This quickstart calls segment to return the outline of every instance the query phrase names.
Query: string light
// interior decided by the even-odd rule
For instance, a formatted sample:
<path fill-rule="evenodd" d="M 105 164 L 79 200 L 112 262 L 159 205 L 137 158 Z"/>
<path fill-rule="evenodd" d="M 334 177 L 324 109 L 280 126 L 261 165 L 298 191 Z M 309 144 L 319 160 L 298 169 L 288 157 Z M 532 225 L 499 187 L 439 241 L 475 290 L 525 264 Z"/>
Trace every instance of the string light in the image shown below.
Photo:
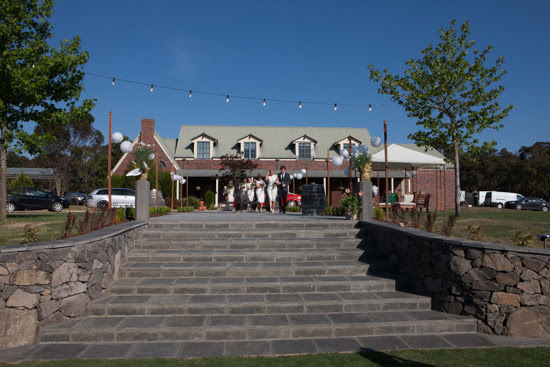
<path fill-rule="evenodd" d="M 116 82 L 122 82 L 140 85 L 149 86 L 150 84 L 150 91 L 154 92 L 155 85 L 137 81 L 127 80 L 99 74 L 89 73 L 84 73 L 87 75 L 103 78 L 111 80 L 111 84 L 114 86 Z M 336 103 L 308 101 L 302 102 L 301 99 L 298 103 L 298 107 L 302 109 L 304 103 L 312 105 L 326 105 L 333 106 L 334 110 L 337 111 L 339 107 Z M 156 85 L 157 88 L 162 88 L 182 92 L 189 92 L 188 97 L 192 99 L 193 91 L 181 88 L 160 85 Z M 267 102 L 267 98 L 261 98 L 246 96 L 231 96 L 235 98 L 261 101 L 263 106 L 266 106 Z M 220 93 L 205 91 L 194 91 L 196 93 L 214 96 L 225 96 L 228 104 L 230 95 Z M 373 105 L 371 104 L 343 103 L 339 105 L 344 106 L 368 107 L 369 112 L 371 112 Z M 296 103 L 296 100 L 282 99 L 270 99 L 271 102 L 290 103 Z M 377 104 L 374 106 L 398 106 L 394 104 Z M 32 64 L 33 68 L 34 64 Z"/>

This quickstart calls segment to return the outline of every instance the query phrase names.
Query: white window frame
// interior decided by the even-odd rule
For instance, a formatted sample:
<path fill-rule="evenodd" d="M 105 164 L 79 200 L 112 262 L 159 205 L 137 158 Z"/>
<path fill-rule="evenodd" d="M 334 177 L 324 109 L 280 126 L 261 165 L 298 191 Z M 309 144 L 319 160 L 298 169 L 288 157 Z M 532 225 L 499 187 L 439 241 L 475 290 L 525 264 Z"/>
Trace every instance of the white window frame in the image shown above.
<path fill-rule="evenodd" d="M 304 136 L 294 141 L 296 159 L 299 160 L 309 160 L 309 159 L 313 160 L 315 157 L 315 142 L 308 138 Z M 300 143 L 309 143 L 310 145 L 310 150 L 311 156 L 307 158 L 304 158 L 300 157 L 299 153 L 299 147 Z"/>
<path fill-rule="evenodd" d="M 193 148 L 194 159 L 202 159 L 200 160 L 207 159 L 212 159 L 213 153 L 214 141 L 204 136 L 200 136 L 198 137 L 192 141 L 194 149 Z M 207 158 L 198 158 L 198 142 L 208 142 L 209 144 L 209 157 Z"/>
<path fill-rule="evenodd" d="M 242 155 L 242 156 L 244 160 L 244 156 L 245 148 L 244 150 L 245 143 L 255 143 L 256 145 L 256 157 L 254 158 L 248 158 L 253 160 L 255 159 L 259 159 L 261 156 L 261 148 L 260 150 L 261 145 L 261 141 L 255 138 L 250 135 L 247 136 L 239 140 L 238 141 L 240 147 L 240 151 Z"/>

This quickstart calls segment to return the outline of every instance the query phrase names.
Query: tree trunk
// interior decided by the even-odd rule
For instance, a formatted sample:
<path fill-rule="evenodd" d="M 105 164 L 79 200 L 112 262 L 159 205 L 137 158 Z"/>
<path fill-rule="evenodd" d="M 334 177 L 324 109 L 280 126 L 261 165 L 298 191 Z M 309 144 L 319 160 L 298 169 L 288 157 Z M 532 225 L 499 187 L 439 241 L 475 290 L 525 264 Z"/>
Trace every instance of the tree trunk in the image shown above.
<path fill-rule="evenodd" d="M 6 213 L 7 193 L 7 152 L 5 148 L 0 144 L 0 223 L 4 222 L 7 217 Z M 4 142 L 5 132 L 5 127 L 3 127 L 0 136 L 0 142 Z"/>
<path fill-rule="evenodd" d="M 455 152 L 454 159 L 455 181 L 455 216 L 459 218 L 461 214 L 460 201 L 461 196 L 460 191 L 460 176 L 459 171 L 460 173 L 459 166 L 459 144 L 458 137 L 454 136 L 454 142 Z"/>

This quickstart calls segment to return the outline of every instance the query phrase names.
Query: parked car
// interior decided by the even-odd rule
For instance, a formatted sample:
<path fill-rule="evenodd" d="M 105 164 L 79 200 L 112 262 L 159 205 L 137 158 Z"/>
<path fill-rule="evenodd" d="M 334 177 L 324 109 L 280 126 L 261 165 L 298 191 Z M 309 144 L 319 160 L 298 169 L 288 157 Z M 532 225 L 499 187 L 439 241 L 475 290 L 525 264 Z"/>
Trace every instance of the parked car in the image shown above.
<path fill-rule="evenodd" d="M 500 209 L 504 207 L 507 201 L 513 201 L 522 200 L 526 198 L 521 195 L 516 193 L 506 192 L 492 191 L 488 191 L 485 195 L 484 206 L 489 207 L 496 207 Z"/>
<path fill-rule="evenodd" d="M 135 191 L 131 189 L 123 188 L 111 188 L 111 201 L 112 199 L 111 208 L 128 207 L 135 207 Z M 93 191 L 87 196 L 86 200 L 86 204 L 88 207 L 105 209 L 108 208 L 109 199 L 108 194 L 108 188 L 101 188 Z"/>
<path fill-rule="evenodd" d="M 301 206 L 301 196 L 302 195 L 289 192 L 288 191 L 287 198 L 287 206 L 293 207 L 297 205 L 300 206 Z"/>
<path fill-rule="evenodd" d="M 550 202 L 546 201 L 542 198 L 530 197 L 526 197 L 522 200 L 508 201 L 504 204 L 506 208 L 521 210 L 537 210 L 545 212 L 548 212 L 550 208 Z"/>
<path fill-rule="evenodd" d="M 36 188 L 17 188 L 13 189 L 9 189 L 8 192 L 7 205 L 6 209 L 8 213 L 10 213 L 16 210 L 35 210 L 48 209 L 49 211 L 60 212 L 64 208 L 68 208 L 69 204 L 65 198 L 44 191 Z"/>
<path fill-rule="evenodd" d="M 66 198 L 70 205 L 84 205 L 86 202 L 86 195 L 82 193 L 74 193 L 65 191 L 61 193 L 62 197 Z M 51 191 L 48 193 L 56 195 L 56 191 Z"/>

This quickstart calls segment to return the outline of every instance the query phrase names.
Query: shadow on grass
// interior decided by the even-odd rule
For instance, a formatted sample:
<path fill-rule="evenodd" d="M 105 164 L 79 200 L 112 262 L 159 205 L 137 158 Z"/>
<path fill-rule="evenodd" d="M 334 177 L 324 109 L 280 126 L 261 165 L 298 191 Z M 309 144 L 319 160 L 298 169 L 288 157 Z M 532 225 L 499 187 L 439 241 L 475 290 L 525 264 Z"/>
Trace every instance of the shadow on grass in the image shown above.
<path fill-rule="evenodd" d="M 408 360 L 395 356 L 385 353 L 366 348 L 361 348 L 359 354 L 364 358 L 374 363 L 378 366 L 383 367 L 435 367 L 434 365 Z"/>

